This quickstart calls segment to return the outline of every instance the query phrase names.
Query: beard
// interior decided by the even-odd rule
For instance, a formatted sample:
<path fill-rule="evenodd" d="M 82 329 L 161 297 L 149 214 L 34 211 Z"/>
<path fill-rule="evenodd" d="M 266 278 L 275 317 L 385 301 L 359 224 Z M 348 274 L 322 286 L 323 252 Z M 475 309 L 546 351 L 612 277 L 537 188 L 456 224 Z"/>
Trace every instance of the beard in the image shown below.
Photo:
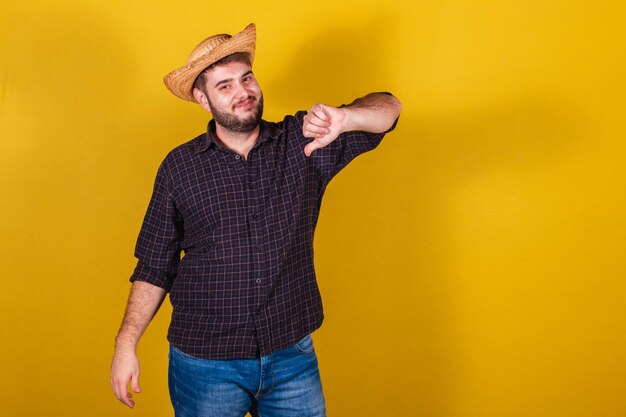
<path fill-rule="evenodd" d="M 216 109 L 209 99 L 208 103 L 215 122 L 225 129 L 234 132 L 245 133 L 254 130 L 259 124 L 262 118 L 263 110 L 263 96 L 260 95 L 255 108 L 256 111 L 248 115 L 248 117 L 240 118 L 234 114 L 227 113 Z"/>

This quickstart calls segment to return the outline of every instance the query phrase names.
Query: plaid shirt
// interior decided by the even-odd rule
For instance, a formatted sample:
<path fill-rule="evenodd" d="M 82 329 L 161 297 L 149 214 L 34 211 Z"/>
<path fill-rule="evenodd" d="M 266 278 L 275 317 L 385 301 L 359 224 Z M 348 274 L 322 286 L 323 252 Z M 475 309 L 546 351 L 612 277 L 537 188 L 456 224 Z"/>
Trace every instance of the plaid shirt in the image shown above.
<path fill-rule="evenodd" d="M 260 135 L 247 160 L 216 142 L 214 121 L 210 122 L 207 132 L 176 148 L 168 154 L 158 170 L 153 192 L 138 239 L 135 252 L 138 262 L 130 281 L 143 281 L 169 290 L 173 311 L 168 337 L 169 342 L 190 356 L 212 359 L 250 358 L 268 354 L 290 346 L 319 327 L 323 319 L 322 305 L 313 267 L 313 238 L 323 194 L 330 179 L 357 156 L 376 147 L 384 135 L 354 131 L 345 133 L 325 148 L 316 150 L 308 159 L 302 150 L 309 140 L 302 135 L 303 111 L 287 117 L 281 123 L 261 122 Z"/>

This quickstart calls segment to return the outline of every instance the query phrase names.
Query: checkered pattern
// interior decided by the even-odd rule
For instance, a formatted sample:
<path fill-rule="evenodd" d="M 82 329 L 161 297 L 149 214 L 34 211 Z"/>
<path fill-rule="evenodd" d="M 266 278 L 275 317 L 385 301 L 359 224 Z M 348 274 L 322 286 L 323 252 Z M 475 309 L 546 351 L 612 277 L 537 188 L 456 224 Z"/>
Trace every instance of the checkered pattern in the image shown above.
<path fill-rule="evenodd" d="M 309 159 L 304 155 L 303 149 L 308 140 L 302 135 L 303 112 L 287 117 L 280 124 L 262 121 L 260 137 L 246 160 L 231 150 L 219 146 L 215 140 L 215 126 L 212 120 L 206 133 L 174 149 L 165 159 L 158 170 L 153 193 L 134 252 L 139 261 L 130 281 L 144 281 L 168 290 L 174 311 L 167 339 L 186 354 L 209 359 L 249 358 L 268 354 L 292 345 L 319 327 L 323 319 L 322 305 L 313 267 L 313 236 L 324 191 L 332 177 L 358 155 L 376 147 L 384 135 L 359 132 L 346 132 L 325 148 L 316 150 Z"/>

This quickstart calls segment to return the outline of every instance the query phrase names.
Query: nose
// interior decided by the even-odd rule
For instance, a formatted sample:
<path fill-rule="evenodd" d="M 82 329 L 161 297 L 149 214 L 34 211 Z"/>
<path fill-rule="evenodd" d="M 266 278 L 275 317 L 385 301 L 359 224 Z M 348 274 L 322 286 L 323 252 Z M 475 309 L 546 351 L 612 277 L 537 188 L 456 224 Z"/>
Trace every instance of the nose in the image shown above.
<path fill-rule="evenodd" d="M 248 94 L 247 89 L 240 83 L 236 83 L 234 87 L 235 88 L 234 95 L 236 99 L 242 99 L 247 98 Z"/>

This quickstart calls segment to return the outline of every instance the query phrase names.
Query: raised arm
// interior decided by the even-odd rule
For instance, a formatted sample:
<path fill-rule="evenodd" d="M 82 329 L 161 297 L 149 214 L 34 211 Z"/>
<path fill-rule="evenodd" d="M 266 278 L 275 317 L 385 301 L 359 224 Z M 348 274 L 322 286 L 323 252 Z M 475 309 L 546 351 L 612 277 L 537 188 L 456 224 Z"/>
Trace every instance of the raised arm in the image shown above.
<path fill-rule="evenodd" d="M 341 107 L 334 107 L 322 104 L 313 105 L 304 117 L 303 128 L 303 136 L 313 139 L 304 149 L 306 156 L 310 156 L 313 150 L 326 146 L 338 137 L 341 133 L 355 130 L 381 134 L 390 128 L 399 115 L 402 107 L 400 101 L 389 93 L 372 93 L 354 101 L 349 105 Z"/>
<path fill-rule="evenodd" d="M 128 389 L 129 381 L 133 391 L 137 393 L 141 391 L 139 384 L 139 362 L 137 357 L 136 350 L 139 340 L 165 298 L 166 291 L 159 287 L 143 282 L 135 281 L 132 286 L 123 322 L 116 339 L 115 352 L 111 367 L 111 384 L 117 398 L 132 409 L 135 403 Z"/>

